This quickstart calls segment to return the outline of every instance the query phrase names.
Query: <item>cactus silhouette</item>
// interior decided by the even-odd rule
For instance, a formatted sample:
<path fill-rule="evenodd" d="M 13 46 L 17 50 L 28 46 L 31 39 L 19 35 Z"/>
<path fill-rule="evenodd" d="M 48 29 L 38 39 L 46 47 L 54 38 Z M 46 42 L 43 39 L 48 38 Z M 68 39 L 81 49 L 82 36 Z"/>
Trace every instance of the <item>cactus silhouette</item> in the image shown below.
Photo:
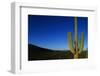
<path fill-rule="evenodd" d="M 84 45 L 84 32 L 82 32 L 81 39 L 79 41 L 78 36 L 78 28 L 77 17 L 73 18 L 75 19 L 75 40 L 72 39 L 72 33 L 70 32 L 68 32 L 68 37 L 69 47 L 71 52 L 74 56 L 74 59 L 78 59 L 79 58 L 79 54 L 83 51 Z"/>

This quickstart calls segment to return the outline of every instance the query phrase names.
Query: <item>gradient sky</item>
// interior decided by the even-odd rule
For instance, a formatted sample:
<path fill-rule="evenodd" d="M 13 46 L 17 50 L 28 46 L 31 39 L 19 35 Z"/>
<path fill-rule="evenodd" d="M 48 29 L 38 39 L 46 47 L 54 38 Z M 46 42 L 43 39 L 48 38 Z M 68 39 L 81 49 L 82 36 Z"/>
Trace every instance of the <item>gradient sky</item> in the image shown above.
<path fill-rule="evenodd" d="M 74 17 L 66 16 L 51 16 L 35 15 L 28 15 L 28 44 L 31 44 L 39 46 L 45 48 L 56 50 L 66 50 L 66 49 L 68 50 L 69 49 L 68 42 L 68 32 L 72 32 L 73 40 L 74 38 Z M 88 48 L 88 17 L 78 17 L 78 37 L 80 40 L 81 36 L 81 32 L 85 32 L 85 41 L 84 48 Z"/>

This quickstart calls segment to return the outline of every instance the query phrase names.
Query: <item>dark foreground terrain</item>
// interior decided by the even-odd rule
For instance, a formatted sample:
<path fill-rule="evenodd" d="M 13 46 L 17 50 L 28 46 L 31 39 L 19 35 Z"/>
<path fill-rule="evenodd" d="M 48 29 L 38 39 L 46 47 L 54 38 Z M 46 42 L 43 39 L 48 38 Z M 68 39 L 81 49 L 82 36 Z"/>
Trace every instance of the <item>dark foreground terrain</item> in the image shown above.
<path fill-rule="evenodd" d="M 37 46 L 31 45 L 33 44 L 28 44 L 28 59 L 29 61 L 36 60 L 48 60 L 61 59 L 73 59 L 73 55 L 70 51 L 70 50 L 65 51 L 63 50 L 60 51 L 59 49 L 59 51 L 55 50 L 49 50 L 51 49 L 42 48 Z M 88 51 L 82 51 L 80 55 L 79 54 L 79 58 L 88 58 Z"/>

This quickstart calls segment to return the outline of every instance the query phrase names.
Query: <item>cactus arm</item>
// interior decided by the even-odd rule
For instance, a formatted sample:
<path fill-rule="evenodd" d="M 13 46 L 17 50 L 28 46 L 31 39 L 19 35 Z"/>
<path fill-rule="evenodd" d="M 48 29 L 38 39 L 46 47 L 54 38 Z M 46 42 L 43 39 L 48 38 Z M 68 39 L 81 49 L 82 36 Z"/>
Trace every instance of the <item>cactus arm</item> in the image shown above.
<path fill-rule="evenodd" d="M 84 45 L 84 32 L 82 32 L 82 35 L 80 45 L 79 50 L 79 54 L 83 51 Z"/>
<path fill-rule="evenodd" d="M 73 45 L 72 34 L 71 32 L 68 32 L 68 39 L 70 51 L 74 54 L 75 54 L 75 53 Z"/>

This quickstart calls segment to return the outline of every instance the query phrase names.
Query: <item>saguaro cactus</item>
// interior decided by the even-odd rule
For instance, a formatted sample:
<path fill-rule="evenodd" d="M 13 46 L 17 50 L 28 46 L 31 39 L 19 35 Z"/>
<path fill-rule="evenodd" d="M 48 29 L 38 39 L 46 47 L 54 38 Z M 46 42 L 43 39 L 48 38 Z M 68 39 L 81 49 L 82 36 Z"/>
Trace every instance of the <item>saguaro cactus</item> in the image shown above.
<path fill-rule="evenodd" d="M 74 56 L 74 59 L 76 59 L 80 56 L 79 55 L 82 51 L 84 47 L 84 32 L 82 32 L 81 40 L 78 40 L 78 30 L 77 17 L 75 17 L 75 40 L 73 41 L 72 37 L 72 33 L 70 32 L 68 32 L 68 38 L 69 46 L 70 50 Z"/>

